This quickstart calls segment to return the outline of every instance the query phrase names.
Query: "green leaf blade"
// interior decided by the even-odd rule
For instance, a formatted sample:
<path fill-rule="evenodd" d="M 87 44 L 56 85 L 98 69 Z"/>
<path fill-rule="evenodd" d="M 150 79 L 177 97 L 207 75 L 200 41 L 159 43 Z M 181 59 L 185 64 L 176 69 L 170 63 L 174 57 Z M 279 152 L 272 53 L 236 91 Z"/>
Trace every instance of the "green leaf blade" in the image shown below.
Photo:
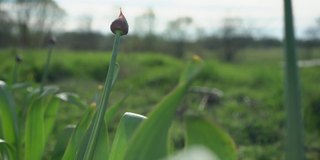
<path fill-rule="evenodd" d="M 70 138 L 75 129 L 75 125 L 67 125 L 69 126 L 65 127 L 64 131 L 59 135 L 58 139 L 53 151 L 52 158 L 53 159 L 58 159 L 56 160 L 62 159 L 64 153 L 66 149 Z"/>
<path fill-rule="evenodd" d="M 167 160 L 197 160 L 195 159 L 204 160 L 221 160 L 213 153 L 208 149 L 202 146 L 194 146 L 192 147 L 191 147 L 179 152 L 175 155 L 166 159 Z"/>
<path fill-rule="evenodd" d="M 92 150 L 92 155 L 91 159 L 94 160 L 104 160 L 108 159 L 109 147 L 109 143 L 108 136 L 107 127 L 104 121 L 102 121 L 102 125 L 100 126 L 96 136 L 97 141 L 93 147 Z M 81 142 L 81 145 L 77 152 L 76 158 L 77 160 L 81 160 L 85 159 L 85 155 L 87 151 L 87 147 L 89 143 L 90 139 L 90 133 L 92 133 L 94 125 L 93 122 L 95 121 L 91 121 L 90 126 L 86 132 Z M 97 114 L 98 113 L 96 113 L 93 119 L 96 118 Z"/>
<path fill-rule="evenodd" d="M 286 111 L 286 160 L 305 160 L 304 137 L 304 127 L 302 118 L 301 105 L 300 78 L 299 80 L 299 70 L 297 66 L 296 45 L 294 24 L 294 20 L 291 0 L 284 0 L 284 16 L 285 38 L 285 43 L 284 47 L 285 51 L 284 55 L 285 63 L 285 74 L 284 89 L 285 93 L 284 104 Z"/>
<path fill-rule="evenodd" d="M 122 99 L 113 105 L 108 108 L 105 115 L 104 119 L 107 125 L 115 118 L 117 114 L 121 109 L 130 92 L 126 92 L 128 93 L 123 96 L 125 97 L 122 97 Z"/>
<path fill-rule="evenodd" d="M 117 131 L 115 135 L 114 141 L 112 145 L 112 148 L 110 154 L 110 160 L 118 160 L 123 159 L 129 142 L 133 134 L 138 127 L 146 118 L 144 116 L 133 113 L 126 112 L 122 117 L 118 126 Z"/>
<path fill-rule="evenodd" d="M 47 140 L 49 135 L 52 131 L 53 128 L 55 124 L 56 119 L 60 105 L 60 100 L 55 97 L 52 97 L 52 99 L 50 98 L 47 103 L 44 115 L 44 122 L 45 136 L 45 140 Z"/>
<path fill-rule="evenodd" d="M 206 119 L 202 117 L 188 117 L 186 121 L 187 139 L 187 146 L 201 145 L 206 147 L 209 149 L 219 157 L 219 159 L 224 160 L 236 160 L 236 148 L 234 143 L 230 136 L 215 124 L 207 119 Z"/>
<path fill-rule="evenodd" d="M 26 126 L 25 151 L 25 159 L 28 160 L 40 160 L 42 156 L 43 150 L 44 152 L 45 138 L 44 117 L 45 110 L 45 106 L 43 106 L 43 101 L 44 100 L 39 97 L 37 97 L 29 107 L 28 109 L 26 122 Z"/>
<path fill-rule="evenodd" d="M 132 140 L 129 144 L 125 159 L 127 160 L 146 159 L 159 159 L 165 157 L 167 154 L 167 147 L 168 131 L 176 109 L 184 94 L 187 90 L 187 87 L 184 85 L 177 88 L 173 91 L 160 102 L 157 106 L 154 111 L 152 111 L 147 120 L 143 123 L 141 125 L 136 132 Z"/>
<path fill-rule="evenodd" d="M 107 126 L 105 123 L 104 121 L 102 126 L 100 130 L 99 131 L 97 139 L 99 139 L 98 140 L 95 147 L 93 154 L 93 160 L 107 160 L 109 155 L 109 140 Z"/>
<path fill-rule="evenodd" d="M 3 136 L 2 138 L 7 142 L 5 143 L 9 143 L 15 146 L 16 147 L 18 147 L 18 130 L 17 115 L 14 102 L 13 97 L 10 93 L 6 84 L 2 81 L 0 81 L 0 116 L 1 128 Z"/>
<path fill-rule="evenodd" d="M 168 154 L 168 132 L 175 113 L 176 109 L 183 98 L 185 94 L 188 90 L 192 81 L 201 70 L 203 66 L 202 60 L 198 57 L 192 60 L 187 66 L 185 70 L 182 74 L 178 85 L 173 91 L 162 100 L 148 116 L 148 120 L 142 123 L 133 136 L 132 140 L 129 144 L 127 152 L 124 160 L 150 159 L 160 159 L 166 157 Z"/>
<path fill-rule="evenodd" d="M 96 108 L 91 107 L 89 108 L 88 108 L 83 117 L 77 125 L 68 143 L 67 147 L 63 156 L 62 160 L 71 160 L 76 159 L 76 155 L 81 146 L 81 143 L 90 125 L 90 123 L 93 118 Z"/>
<path fill-rule="evenodd" d="M 16 155 L 16 151 L 14 147 L 12 145 L 1 139 L 0 140 L 0 159 L 4 159 L 13 160 L 17 159 Z"/>

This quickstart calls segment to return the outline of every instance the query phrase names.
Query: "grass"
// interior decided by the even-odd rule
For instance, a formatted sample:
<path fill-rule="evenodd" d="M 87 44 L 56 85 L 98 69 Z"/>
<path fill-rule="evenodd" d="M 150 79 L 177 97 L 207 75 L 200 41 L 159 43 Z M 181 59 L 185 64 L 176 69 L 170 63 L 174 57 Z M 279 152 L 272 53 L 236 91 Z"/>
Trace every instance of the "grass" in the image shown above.
<path fill-rule="evenodd" d="M 41 81 L 41 85 L 33 89 L 27 88 L 30 92 L 25 98 L 28 101 L 25 116 L 16 116 L 16 114 L 25 114 L 19 110 L 23 109 L 20 104 L 16 108 L 13 95 L 15 86 L 7 85 L 4 81 L 0 81 L 1 100 L 0 106 L 1 112 L 1 138 L 0 144 L 1 146 L 0 155 L 2 159 L 20 159 L 20 157 L 25 157 L 25 159 L 42 159 L 46 146 L 50 134 L 54 126 L 60 105 L 61 101 L 65 101 L 71 104 L 81 104 L 80 107 L 86 110 L 83 116 L 77 124 L 65 128 L 63 132 L 66 136 L 61 136 L 56 142 L 53 153 L 50 157 L 56 159 L 93 159 L 100 160 L 110 157 L 110 159 L 154 159 L 165 158 L 169 156 L 174 156 L 172 152 L 168 152 L 170 142 L 168 138 L 171 134 L 170 127 L 174 119 L 176 110 L 182 100 L 189 89 L 193 80 L 203 68 L 203 61 L 197 56 L 193 56 L 181 74 L 179 80 L 178 85 L 151 110 L 147 118 L 139 114 L 126 112 L 122 117 L 118 128 L 113 139 L 109 139 L 108 126 L 122 107 L 123 109 L 123 99 L 113 106 L 107 103 L 110 92 L 114 85 L 115 80 L 118 74 L 118 68 L 116 64 L 116 52 L 113 52 L 109 67 L 105 85 L 101 96 L 97 93 L 98 97 L 96 102 L 99 106 L 93 105 L 87 107 L 81 103 L 74 94 L 66 93 L 59 93 L 57 87 L 43 86 L 44 75 Z M 193 142 L 183 147 L 193 152 L 194 145 L 201 145 L 213 156 L 225 159 L 226 152 L 228 156 L 227 160 L 236 160 L 236 152 L 234 143 L 230 136 L 209 119 L 206 119 L 204 114 L 200 114 L 200 110 L 194 112 L 198 115 L 183 123 L 189 126 L 199 126 L 197 124 L 203 125 L 203 127 L 197 127 L 198 131 L 189 130 L 192 135 L 183 136 L 186 142 L 191 138 Z M 117 31 L 116 36 L 115 46 L 117 46 L 120 35 Z M 206 140 L 211 133 L 217 135 L 209 141 Z M 190 152 L 182 152 L 178 155 L 184 156 Z M 200 134 L 206 134 L 207 138 L 201 138 Z M 48 70 L 48 61 L 45 68 L 45 74 Z M 114 140 L 113 144 L 109 146 L 109 140 Z M 180 153 L 178 150 L 173 153 Z M 223 143 L 223 147 L 218 145 Z M 195 156 L 199 155 L 197 152 Z"/>

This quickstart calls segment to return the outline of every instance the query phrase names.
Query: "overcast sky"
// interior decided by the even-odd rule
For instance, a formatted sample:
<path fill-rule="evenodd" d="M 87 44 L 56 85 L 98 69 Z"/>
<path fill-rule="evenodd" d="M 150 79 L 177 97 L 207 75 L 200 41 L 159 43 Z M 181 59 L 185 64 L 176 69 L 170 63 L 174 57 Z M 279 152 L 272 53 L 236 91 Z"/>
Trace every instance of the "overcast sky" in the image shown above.
<path fill-rule="evenodd" d="M 105 33 L 109 33 L 109 25 L 118 15 L 120 6 L 121 7 L 128 21 L 131 31 L 135 30 L 134 21 L 135 17 L 141 15 L 149 8 L 153 9 L 156 16 L 156 30 L 159 34 L 164 32 L 168 21 L 173 20 L 179 17 L 190 16 L 193 20 L 192 27 L 205 29 L 207 33 L 209 33 L 215 30 L 221 25 L 221 21 L 226 17 L 234 17 L 243 19 L 245 27 L 251 27 L 259 32 L 265 32 L 272 35 L 280 37 L 282 36 L 283 4 L 283 0 L 198 0 L 56 0 L 59 5 L 67 11 L 67 17 L 65 21 L 65 28 L 68 30 L 80 28 L 79 27 L 82 17 L 92 17 L 92 29 Z M 305 29 L 315 23 L 315 19 L 320 16 L 320 0 L 293 0 L 295 20 L 297 35 L 301 36 Z"/>

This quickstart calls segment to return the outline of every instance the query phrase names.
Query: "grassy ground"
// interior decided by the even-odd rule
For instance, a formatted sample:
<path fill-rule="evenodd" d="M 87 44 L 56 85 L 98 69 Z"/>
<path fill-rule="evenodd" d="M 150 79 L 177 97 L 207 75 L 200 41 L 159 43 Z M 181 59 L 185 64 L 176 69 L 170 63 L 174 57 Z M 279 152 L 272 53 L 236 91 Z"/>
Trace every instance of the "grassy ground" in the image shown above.
<path fill-rule="evenodd" d="M 247 49 L 238 54 L 234 63 L 227 63 L 219 61 L 212 53 L 203 54 L 206 64 L 204 70 L 198 78 L 194 85 L 209 88 L 217 88 L 223 92 L 223 96 L 217 99 L 209 99 L 205 109 L 210 113 L 217 123 L 227 130 L 233 137 L 238 147 L 239 159 L 251 160 L 278 159 L 283 159 L 284 120 L 282 100 L 283 89 L 282 84 L 282 51 L 278 49 Z M 178 76 L 187 60 L 183 59 L 177 59 L 167 55 L 152 53 L 145 53 L 129 54 L 121 53 L 119 57 L 120 73 L 117 83 L 111 96 L 111 103 L 115 102 L 131 90 L 130 95 L 125 104 L 126 110 L 145 113 L 162 97 L 171 90 L 178 80 Z M 86 52 L 54 51 L 49 77 L 49 83 L 59 86 L 62 91 L 75 92 L 82 98 L 85 103 L 89 104 L 94 100 L 94 96 L 97 91 L 98 85 L 102 84 L 107 73 L 109 53 Z M 320 88 L 320 67 L 300 68 L 303 107 L 306 130 L 306 149 L 309 159 L 319 159 L 320 139 L 319 135 L 320 131 Z M 24 60 L 20 67 L 21 72 L 18 81 L 26 81 L 39 82 L 46 53 L 42 50 L 29 50 L 21 52 Z M 12 50 L 1 50 L 0 55 L 0 79 L 9 80 L 14 62 Z M 66 106 L 61 109 L 59 120 L 64 124 L 73 123 L 82 113 L 80 109 Z M 182 107 L 189 106 L 198 107 L 204 95 L 191 92 L 186 97 Z M 63 128 L 63 124 L 56 127 L 56 132 Z M 320 58 L 319 54 L 313 55 Z"/>

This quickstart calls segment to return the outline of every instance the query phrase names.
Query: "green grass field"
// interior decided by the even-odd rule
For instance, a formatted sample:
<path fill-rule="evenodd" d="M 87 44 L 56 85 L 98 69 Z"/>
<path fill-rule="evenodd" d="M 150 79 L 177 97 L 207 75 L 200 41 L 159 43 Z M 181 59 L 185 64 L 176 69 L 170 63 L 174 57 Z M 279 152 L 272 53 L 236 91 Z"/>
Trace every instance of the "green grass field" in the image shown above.
<path fill-rule="evenodd" d="M 284 153 L 284 120 L 283 93 L 283 83 L 282 50 L 277 49 L 247 49 L 238 54 L 234 63 L 226 63 L 218 60 L 214 54 L 210 53 L 201 54 L 205 61 L 205 68 L 195 82 L 194 86 L 219 89 L 223 92 L 223 96 L 217 99 L 213 98 L 207 101 L 205 108 L 211 114 L 213 119 L 223 128 L 229 132 L 236 142 L 240 159 L 246 160 L 283 159 Z M 118 62 L 120 66 L 120 71 L 118 79 L 111 96 L 111 104 L 117 101 L 127 93 L 131 93 L 125 103 L 128 111 L 133 111 L 143 114 L 147 113 L 160 97 L 168 93 L 177 82 L 180 74 L 187 60 L 174 58 L 168 55 L 158 53 L 144 53 L 128 54 L 120 52 Z M 53 59 L 51 64 L 47 83 L 59 86 L 61 91 L 73 92 L 79 95 L 88 106 L 94 100 L 99 85 L 102 85 L 107 72 L 110 53 L 96 52 L 77 52 L 54 50 Z M 308 159 L 319 159 L 320 139 L 320 89 L 320 66 L 300 68 L 300 75 L 305 128 L 306 148 Z M 26 50 L 21 52 L 23 60 L 19 67 L 20 71 L 17 82 L 29 81 L 39 84 L 46 55 L 46 50 Z M 0 80 L 10 80 L 12 69 L 14 65 L 14 57 L 13 50 L 0 50 Z M 80 108 L 66 106 L 60 109 L 59 120 L 62 124 L 75 123 L 82 113 Z M 184 106 L 199 107 L 204 95 L 190 91 L 181 106 L 182 111 Z M 57 135 L 62 129 L 64 125 L 59 125 L 54 128 Z"/>

